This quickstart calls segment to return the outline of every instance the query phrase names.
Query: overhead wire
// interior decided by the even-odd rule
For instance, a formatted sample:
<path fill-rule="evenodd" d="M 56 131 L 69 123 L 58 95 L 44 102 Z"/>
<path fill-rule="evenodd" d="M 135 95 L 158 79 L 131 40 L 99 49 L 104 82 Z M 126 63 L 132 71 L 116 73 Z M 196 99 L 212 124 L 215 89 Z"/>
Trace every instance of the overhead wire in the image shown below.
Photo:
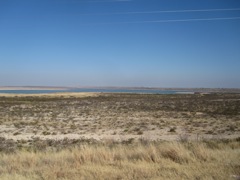
<path fill-rule="evenodd" d="M 240 16 L 238 17 L 228 17 L 212 18 L 201 18 L 185 19 L 176 19 L 164 20 L 160 20 L 144 21 L 132 21 L 126 22 L 128 21 L 124 22 L 109 22 L 103 23 L 105 22 L 101 23 L 102 22 L 98 23 L 93 23 L 83 24 L 86 25 L 109 25 L 114 24 L 112 25 L 117 24 L 115 25 L 120 24 L 136 24 L 153 23 L 164 23 L 181 22 L 186 22 L 203 21 L 210 21 L 227 20 L 240 20 Z"/>
<path fill-rule="evenodd" d="M 179 13 L 196 12 L 209 12 L 226 11 L 240 11 L 240 8 L 228 8 L 223 9 L 191 9 L 175 10 L 164 10 L 148 11 L 141 11 L 119 12 L 115 12 L 99 13 L 92 13 L 80 14 L 83 15 L 119 15 L 142 14 L 153 14 L 170 13 Z"/>
<path fill-rule="evenodd" d="M 153 20 L 137 21 L 113 22 L 106 22 L 92 23 L 88 23 L 84 25 L 101 25 L 120 24 L 135 24 L 154 23 L 166 23 L 181 22 L 185 22 L 204 21 L 210 21 L 229 20 L 236 20 L 240 19 L 240 16 L 235 16 L 233 17 L 218 17 L 202 18 L 198 18 L 178 19 L 171 19 Z M 240 8 L 225 8 L 223 9 L 191 9 L 173 10 L 169 10 L 149 11 L 142 11 L 122 12 L 114 12 L 100 13 L 80 14 L 83 15 L 122 15 L 141 14 L 151 14 L 170 13 L 180 13 L 199 12 L 211 12 L 230 11 L 240 11 Z"/>

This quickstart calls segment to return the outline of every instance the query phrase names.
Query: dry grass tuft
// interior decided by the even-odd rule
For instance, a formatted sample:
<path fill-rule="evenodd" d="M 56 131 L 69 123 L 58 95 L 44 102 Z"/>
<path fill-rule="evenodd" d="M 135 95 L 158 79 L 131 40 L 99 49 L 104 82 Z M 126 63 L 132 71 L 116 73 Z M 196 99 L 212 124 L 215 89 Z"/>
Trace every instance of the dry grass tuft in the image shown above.
<path fill-rule="evenodd" d="M 0 179 L 52 179 L 102 179 L 221 179 L 230 179 L 234 176 L 240 175 L 240 143 L 232 140 L 231 142 L 217 141 L 218 147 L 213 149 L 205 142 L 189 142 L 185 143 L 175 142 L 155 142 L 144 144 L 140 142 L 135 142 L 129 145 L 118 143 L 85 144 L 71 148 L 65 148 L 57 152 L 53 150 L 43 151 L 29 151 L 19 150 L 12 154 L 0 153 Z"/>

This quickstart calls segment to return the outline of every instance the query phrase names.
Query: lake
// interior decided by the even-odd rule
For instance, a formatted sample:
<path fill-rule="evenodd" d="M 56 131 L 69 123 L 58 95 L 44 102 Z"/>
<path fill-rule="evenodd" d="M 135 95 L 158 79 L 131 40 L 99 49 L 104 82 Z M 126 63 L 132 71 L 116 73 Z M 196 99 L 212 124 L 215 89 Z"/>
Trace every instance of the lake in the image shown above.
<path fill-rule="evenodd" d="M 0 93 L 20 94 L 42 94 L 53 93 L 72 92 L 92 92 L 115 93 L 135 93 L 152 94 L 193 94 L 193 92 L 186 91 L 168 90 L 149 89 L 114 89 L 108 88 L 110 89 L 96 88 L 90 88 L 88 89 L 84 88 L 81 88 L 77 89 L 59 90 L 0 90 Z"/>

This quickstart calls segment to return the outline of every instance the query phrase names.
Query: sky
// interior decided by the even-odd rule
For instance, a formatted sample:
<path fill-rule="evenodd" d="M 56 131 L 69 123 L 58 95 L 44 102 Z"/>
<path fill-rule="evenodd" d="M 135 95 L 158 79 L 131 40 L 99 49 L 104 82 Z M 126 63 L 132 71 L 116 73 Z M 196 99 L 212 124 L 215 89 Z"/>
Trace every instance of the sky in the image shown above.
<path fill-rule="evenodd" d="M 195 88 L 240 88 L 240 0 L 122 0 L 0 0 L 0 86 L 109 86 L 142 87 L 172 87 Z"/>

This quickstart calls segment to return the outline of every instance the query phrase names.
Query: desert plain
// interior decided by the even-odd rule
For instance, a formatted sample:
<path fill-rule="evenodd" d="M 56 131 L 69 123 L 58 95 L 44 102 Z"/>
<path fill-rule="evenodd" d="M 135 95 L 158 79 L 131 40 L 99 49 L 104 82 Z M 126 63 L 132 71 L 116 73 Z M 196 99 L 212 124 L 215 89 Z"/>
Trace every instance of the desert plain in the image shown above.
<path fill-rule="evenodd" d="M 213 92 L 213 93 L 179 94 L 151 94 L 117 93 L 64 93 L 42 94 L 0 94 L 0 179 L 7 179 L 236 179 L 240 178 L 240 93 Z"/>

